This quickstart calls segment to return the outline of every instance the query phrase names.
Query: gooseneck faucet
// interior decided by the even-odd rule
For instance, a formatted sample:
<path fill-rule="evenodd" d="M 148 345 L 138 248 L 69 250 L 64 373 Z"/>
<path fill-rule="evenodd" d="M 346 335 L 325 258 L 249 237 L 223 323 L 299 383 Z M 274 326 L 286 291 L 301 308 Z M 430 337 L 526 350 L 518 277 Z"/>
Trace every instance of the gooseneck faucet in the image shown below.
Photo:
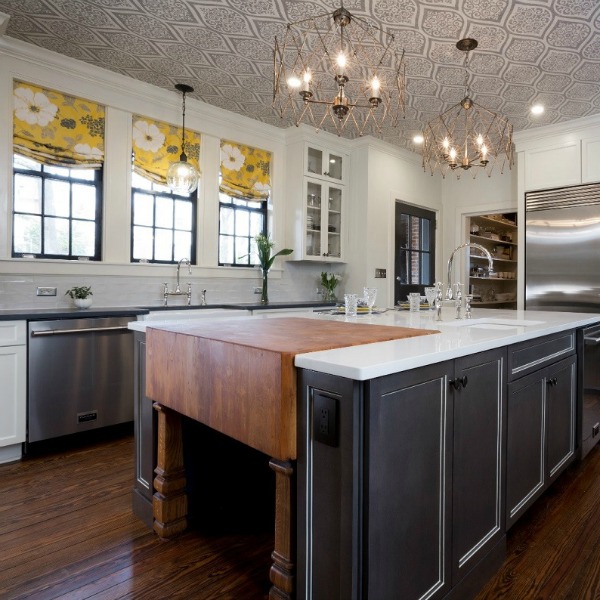
<path fill-rule="evenodd" d="M 455 292 L 451 277 L 454 257 L 457 252 L 467 247 L 479 249 L 488 260 L 489 266 L 489 270 L 488 274 L 493 274 L 493 259 L 489 251 L 483 246 L 477 243 L 465 242 L 453 250 L 448 261 L 447 272 L 447 282 L 446 299 L 451 300 L 458 294 L 460 294 L 460 284 L 457 284 L 457 291 Z"/>
<path fill-rule="evenodd" d="M 192 294 L 191 287 L 191 283 L 187 283 L 187 291 L 183 292 L 180 288 L 180 269 L 182 264 L 187 264 L 188 268 L 188 272 L 191 276 L 192 273 L 190 260 L 186 258 L 183 258 L 179 260 L 177 267 L 177 271 L 176 288 L 174 291 L 169 291 L 168 287 L 168 283 L 164 282 L 163 298 L 164 296 L 164 306 L 167 306 L 168 297 L 171 295 L 187 295 L 187 304 L 191 306 L 191 298 Z"/>
<path fill-rule="evenodd" d="M 188 274 L 192 275 L 191 264 L 188 258 L 183 258 L 179 260 L 177 267 L 177 280 L 175 293 L 181 293 L 180 286 L 180 270 L 181 266 L 183 263 L 187 264 L 188 268 Z"/>

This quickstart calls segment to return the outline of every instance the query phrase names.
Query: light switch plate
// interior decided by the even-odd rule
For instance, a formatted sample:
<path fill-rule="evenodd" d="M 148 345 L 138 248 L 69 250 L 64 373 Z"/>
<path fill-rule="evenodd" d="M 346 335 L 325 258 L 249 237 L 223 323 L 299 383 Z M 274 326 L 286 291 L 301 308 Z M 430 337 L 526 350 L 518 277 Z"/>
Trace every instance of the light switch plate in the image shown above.
<path fill-rule="evenodd" d="M 384 268 L 376 268 L 375 271 L 375 278 L 386 278 L 386 269 Z"/>

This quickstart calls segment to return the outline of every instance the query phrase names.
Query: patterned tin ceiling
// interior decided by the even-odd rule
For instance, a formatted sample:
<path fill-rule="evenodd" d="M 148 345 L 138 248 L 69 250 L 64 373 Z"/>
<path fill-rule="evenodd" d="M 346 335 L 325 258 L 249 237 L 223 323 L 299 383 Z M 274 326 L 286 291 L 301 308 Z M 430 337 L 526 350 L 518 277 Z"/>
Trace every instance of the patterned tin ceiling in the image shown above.
<path fill-rule="evenodd" d="M 429 120 L 461 99 L 464 93 L 464 55 L 455 48 L 456 40 L 474 36 L 480 44 L 470 57 L 470 86 L 475 101 L 510 118 L 516 131 L 600 113 L 600 0 L 344 0 L 344 7 L 359 16 L 372 20 L 395 35 L 398 45 L 405 50 L 407 59 L 407 115 L 398 128 L 385 131 L 381 137 L 390 143 L 412 149 L 412 137 Z M 196 89 L 192 96 L 211 104 L 277 126 L 287 126 L 272 111 L 273 45 L 275 36 L 282 37 L 287 23 L 334 10 L 341 5 L 335 0 L 0 0 L 0 10 L 10 15 L 7 35 L 172 91 L 176 82 L 188 83 Z M 533 102 L 544 103 L 546 113 L 535 118 L 528 113 Z"/>

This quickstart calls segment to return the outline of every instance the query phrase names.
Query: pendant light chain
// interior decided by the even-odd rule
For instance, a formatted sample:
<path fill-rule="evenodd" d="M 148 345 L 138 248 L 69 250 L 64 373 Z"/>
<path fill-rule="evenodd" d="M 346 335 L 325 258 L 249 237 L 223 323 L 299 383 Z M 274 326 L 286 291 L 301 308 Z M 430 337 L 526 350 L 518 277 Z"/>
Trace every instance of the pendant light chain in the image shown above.
<path fill-rule="evenodd" d="M 186 92 L 185 89 L 182 93 L 182 153 L 180 157 L 181 161 L 187 161 L 187 156 L 185 150 L 185 124 L 186 102 Z"/>

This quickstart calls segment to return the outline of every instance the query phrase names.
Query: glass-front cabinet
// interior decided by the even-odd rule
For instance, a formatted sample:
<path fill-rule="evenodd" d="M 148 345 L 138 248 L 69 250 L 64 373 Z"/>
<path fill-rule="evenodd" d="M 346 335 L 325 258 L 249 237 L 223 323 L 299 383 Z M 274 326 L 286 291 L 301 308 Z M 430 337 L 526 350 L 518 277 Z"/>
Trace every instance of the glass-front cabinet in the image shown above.
<path fill-rule="evenodd" d="M 345 175 L 344 168 L 344 158 L 341 153 L 336 152 L 312 146 L 307 146 L 305 167 L 305 175 L 313 177 L 326 178 L 343 184 Z"/>
<path fill-rule="evenodd" d="M 305 227 L 304 258 L 309 259 L 322 260 L 341 259 L 343 247 L 342 237 L 343 213 L 343 187 L 332 184 L 327 184 L 317 179 L 305 178 Z"/>

